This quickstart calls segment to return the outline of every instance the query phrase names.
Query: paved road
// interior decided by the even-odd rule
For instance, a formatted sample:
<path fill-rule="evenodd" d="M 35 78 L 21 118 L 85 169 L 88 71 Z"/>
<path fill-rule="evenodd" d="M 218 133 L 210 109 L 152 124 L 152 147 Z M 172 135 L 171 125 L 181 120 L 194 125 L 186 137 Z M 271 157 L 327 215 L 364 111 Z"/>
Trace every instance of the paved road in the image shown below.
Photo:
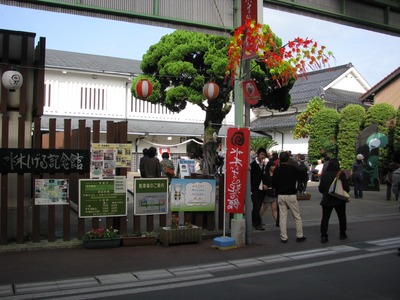
<path fill-rule="evenodd" d="M 264 216 L 267 230 L 263 232 L 257 231 L 252 232 L 252 244 L 241 248 L 223 251 L 212 248 L 213 240 L 205 240 L 200 244 L 194 244 L 165 247 L 159 246 L 88 250 L 77 246 L 80 241 L 48 243 L 39 243 L 41 250 L 28 251 L 38 245 L 16 245 L 0 246 L 0 296 L 12 299 L 21 299 L 44 298 L 43 292 L 50 293 L 64 293 L 89 288 L 110 290 L 110 286 L 121 284 L 132 284 L 132 280 L 138 285 L 149 286 L 152 280 L 165 280 L 179 282 L 188 280 L 189 276 L 210 276 L 209 273 L 193 274 L 193 270 L 204 270 L 205 266 L 218 269 L 225 266 L 238 265 L 250 269 L 254 261 L 259 262 L 261 258 L 269 263 L 275 257 L 286 257 L 288 253 L 301 253 L 310 257 L 317 257 L 319 252 L 350 248 L 359 251 L 365 251 L 361 248 L 366 244 L 381 245 L 380 251 L 389 251 L 386 255 L 395 255 L 396 250 L 400 245 L 400 216 L 398 204 L 393 201 L 386 201 L 384 186 L 382 192 L 366 192 L 363 200 L 353 200 L 347 207 L 349 240 L 340 241 L 336 214 L 333 212 L 330 228 L 330 242 L 322 245 L 319 240 L 319 225 L 321 214 L 319 202 L 320 197 L 316 185 L 312 184 L 308 189 L 312 194 L 312 200 L 300 202 L 307 241 L 303 243 L 296 243 L 293 222 L 289 216 L 289 243 L 281 244 L 279 236 L 279 228 L 275 227 L 270 211 Z M 399 268 L 400 257 L 395 262 Z M 55 294 L 49 298 L 62 296 Z"/>

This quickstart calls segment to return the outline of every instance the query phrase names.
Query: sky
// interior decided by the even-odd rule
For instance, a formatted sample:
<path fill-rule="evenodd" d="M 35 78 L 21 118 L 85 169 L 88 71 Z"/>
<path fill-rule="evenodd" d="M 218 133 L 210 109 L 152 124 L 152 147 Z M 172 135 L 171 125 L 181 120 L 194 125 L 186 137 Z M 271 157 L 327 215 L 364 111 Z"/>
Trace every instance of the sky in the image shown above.
<path fill-rule="evenodd" d="M 36 10 L 4 5 L 0 5 L 0 29 L 31 32 L 36 33 L 36 44 L 40 37 L 46 37 L 46 48 L 51 49 L 101 55 L 140 60 L 152 44 L 156 44 L 162 36 L 173 32 L 174 29 L 149 26 L 132 23 Z M 306 38 L 311 38 L 318 43 L 326 46 L 328 50 L 333 52 L 335 59 L 330 62 L 331 67 L 351 63 L 367 82 L 372 87 L 400 66 L 400 37 L 393 36 L 302 16 L 264 8 L 263 13 L 264 24 L 268 24 L 276 35 L 285 43 L 297 37 Z"/>

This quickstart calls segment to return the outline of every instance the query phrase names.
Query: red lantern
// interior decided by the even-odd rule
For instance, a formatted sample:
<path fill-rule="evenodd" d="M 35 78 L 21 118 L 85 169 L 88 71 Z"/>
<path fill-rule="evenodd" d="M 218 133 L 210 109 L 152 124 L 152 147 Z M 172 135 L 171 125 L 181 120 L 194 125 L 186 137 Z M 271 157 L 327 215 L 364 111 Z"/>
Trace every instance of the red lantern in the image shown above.
<path fill-rule="evenodd" d="M 152 84 L 149 80 L 145 79 L 142 79 L 137 83 L 135 87 L 135 91 L 139 98 L 143 98 L 144 99 L 148 97 L 152 94 L 153 89 L 153 85 Z"/>
<path fill-rule="evenodd" d="M 206 99 L 211 100 L 216 99 L 219 94 L 219 86 L 216 84 L 212 82 L 205 84 L 203 88 L 203 95 L 204 95 Z"/>

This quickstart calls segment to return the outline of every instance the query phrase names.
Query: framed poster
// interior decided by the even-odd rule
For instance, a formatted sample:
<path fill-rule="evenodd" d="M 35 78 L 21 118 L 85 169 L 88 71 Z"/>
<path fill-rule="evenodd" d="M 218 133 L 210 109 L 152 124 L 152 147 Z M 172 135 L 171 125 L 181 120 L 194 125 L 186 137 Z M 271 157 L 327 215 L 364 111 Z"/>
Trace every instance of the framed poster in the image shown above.
<path fill-rule="evenodd" d="M 134 195 L 134 214 L 137 215 L 164 214 L 168 213 L 168 178 L 135 178 Z"/>
<path fill-rule="evenodd" d="M 215 211 L 216 185 L 216 179 L 183 179 L 173 178 L 171 181 L 171 211 Z"/>
<path fill-rule="evenodd" d="M 105 217 L 127 216 L 127 200 L 126 189 L 122 187 L 124 184 L 120 182 L 121 178 L 118 177 L 119 183 L 115 185 L 115 180 L 99 179 L 79 179 L 79 218 Z"/>
<path fill-rule="evenodd" d="M 35 179 L 35 205 L 65 205 L 69 204 L 69 179 Z"/>

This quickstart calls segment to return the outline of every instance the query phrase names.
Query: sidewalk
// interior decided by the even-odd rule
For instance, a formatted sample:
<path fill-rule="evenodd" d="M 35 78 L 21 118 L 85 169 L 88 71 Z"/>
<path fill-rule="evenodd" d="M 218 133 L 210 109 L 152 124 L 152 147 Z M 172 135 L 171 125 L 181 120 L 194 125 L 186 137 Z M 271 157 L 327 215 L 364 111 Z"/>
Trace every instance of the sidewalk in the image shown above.
<path fill-rule="evenodd" d="M 300 251 L 338 245 L 346 245 L 363 242 L 369 240 L 400 236 L 400 215 L 398 205 L 394 200 L 388 202 L 385 197 L 386 186 L 382 186 L 382 190 L 378 192 L 365 192 L 364 199 L 354 199 L 347 205 L 348 227 L 348 240 L 344 241 L 339 240 L 338 223 L 336 213 L 332 213 L 329 229 L 330 241 L 326 244 L 320 244 L 319 226 L 321 215 L 321 208 L 319 204 L 321 197 L 318 191 L 317 183 L 312 182 L 307 190 L 312 194 L 311 200 L 300 202 L 304 231 L 308 238 L 305 243 L 296 243 L 293 220 L 289 214 L 288 221 L 288 230 L 289 240 L 287 244 L 280 243 L 279 228 L 275 226 L 271 213 L 267 211 L 263 220 L 266 225 L 266 231 L 253 231 L 251 238 L 252 243 L 244 247 L 228 250 L 214 249 L 212 237 L 199 244 L 174 245 L 167 247 L 160 246 L 123 247 L 108 249 L 84 249 L 80 240 L 68 242 L 59 241 L 52 243 L 47 242 L 5 245 L 0 247 L 0 267 L 2 271 L 0 275 L 0 285 L 15 283 L 63 279 L 98 275 L 161 269 L 243 259 L 267 255 Z"/>

